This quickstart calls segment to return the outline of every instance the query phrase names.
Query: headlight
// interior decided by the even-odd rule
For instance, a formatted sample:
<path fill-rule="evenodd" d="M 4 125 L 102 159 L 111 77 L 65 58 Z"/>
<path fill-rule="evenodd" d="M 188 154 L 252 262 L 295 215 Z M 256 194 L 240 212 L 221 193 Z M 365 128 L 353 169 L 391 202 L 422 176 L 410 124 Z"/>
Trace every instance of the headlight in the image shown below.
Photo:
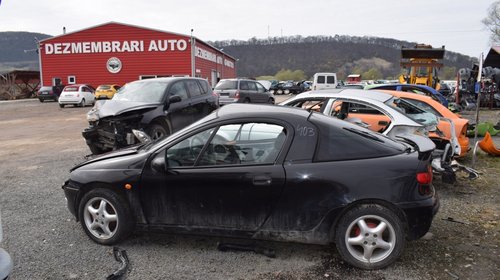
<path fill-rule="evenodd" d="M 87 121 L 90 122 L 95 122 L 99 120 L 98 110 L 97 110 L 94 108 L 92 108 L 87 114 Z"/>

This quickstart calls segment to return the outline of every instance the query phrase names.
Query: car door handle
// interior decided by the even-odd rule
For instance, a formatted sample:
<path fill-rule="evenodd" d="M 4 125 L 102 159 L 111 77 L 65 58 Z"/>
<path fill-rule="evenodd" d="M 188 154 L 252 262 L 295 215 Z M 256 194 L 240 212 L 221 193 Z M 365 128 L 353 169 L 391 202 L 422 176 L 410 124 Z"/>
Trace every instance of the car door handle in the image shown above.
<path fill-rule="evenodd" d="M 378 124 L 380 125 L 384 125 L 384 126 L 388 124 L 388 122 L 386 121 L 379 121 Z"/>
<path fill-rule="evenodd" d="M 270 176 L 264 175 L 258 175 L 253 178 L 253 182 L 254 186 L 266 186 L 271 185 L 272 181 L 272 179 Z"/>

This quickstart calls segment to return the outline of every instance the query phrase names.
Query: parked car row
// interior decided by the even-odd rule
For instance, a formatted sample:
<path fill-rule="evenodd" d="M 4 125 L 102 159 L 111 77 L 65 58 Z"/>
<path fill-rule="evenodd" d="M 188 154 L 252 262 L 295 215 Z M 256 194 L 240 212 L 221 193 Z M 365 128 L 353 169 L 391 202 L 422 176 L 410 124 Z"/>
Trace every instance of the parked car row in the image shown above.
<path fill-rule="evenodd" d="M 89 85 L 85 84 L 76 84 L 72 85 L 42 86 L 37 93 L 37 97 L 41 103 L 47 100 L 52 100 L 59 103 L 60 107 L 63 108 L 67 105 L 70 105 L 83 107 L 89 105 L 94 105 L 96 99 L 111 99 L 115 93 L 119 90 L 120 86 L 116 85 L 101 85 L 96 89 Z"/>
<path fill-rule="evenodd" d="M 110 87 L 101 89 L 114 91 L 112 99 L 91 100 L 96 103 L 86 116 L 90 126 L 81 133 L 94 156 L 71 169 L 70 177 L 63 186 L 68 208 L 90 238 L 99 244 L 112 245 L 123 240 L 136 229 L 159 230 L 176 233 L 198 234 L 321 244 L 334 243 L 342 259 L 353 266 L 364 269 L 379 269 L 394 263 L 402 253 L 405 241 L 417 239 L 426 234 L 439 207 L 439 200 L 432 183 L 434 173 L 440 173 L 442 180 L 455 181 L 452 164 L 457 157 L 464 156 L 470 146 L 466 134 L 468 123 L 442 105 L 439 95 L 421 88 L 404 85 L 380 85 L 370 90 L 328 87 L 329 83 L 337 83 L 335 75 L 318 73 L 315 77 L 316 87 L 322 89 L 299 94 L 275 106 L 274 94 L 269 90 L 274 84 L 241 78 L 220 80 L 212 91 L 206 79 L 183 77 L 156 78 L 131 82 L 119 89 Z M 80 94 L 85 85 L 74 85 L 62 91 L 58 102 L 65 102 L 65 92 Z"/>

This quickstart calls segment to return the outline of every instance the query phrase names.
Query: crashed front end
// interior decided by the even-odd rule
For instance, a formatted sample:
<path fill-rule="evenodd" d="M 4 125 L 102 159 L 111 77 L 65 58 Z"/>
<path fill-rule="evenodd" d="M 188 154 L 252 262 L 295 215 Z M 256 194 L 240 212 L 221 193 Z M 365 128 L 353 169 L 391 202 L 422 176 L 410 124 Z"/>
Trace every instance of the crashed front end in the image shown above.
<path fill-rule="evenodd" d="M 98 154 L 114 150 L 142 142 L 140 137 L 136 136 L 140 133 L 145 134 L 144 132 L 146 125 L 143 121 L 146 114 L 158 107 L 155 105 L 142 105 L 140 106 L 119 108 L 106 106 L 105 102 L 112 103 L 108 101 L 98 102 L 87 114 L 87 119 L 89 123 L 89 127 L 82 132 L 82 135 L 85 139 L 88 146 L 93 154 Z"/>
<path fill-rule="evenodd" d="M 135 113 L 133 114 L 128 114 L 123 116 L 109 117 L 93 122 L 89 122 L 90 126 L 83 131 L 82 134 L 92 151 L 96 149 L 102 152 L 106 152 L 134 144 L 139 142 L 134 135 L 132 131 L 133 129 L 142 130 L 141 122 L 142 118 L 142 114 Z"/>

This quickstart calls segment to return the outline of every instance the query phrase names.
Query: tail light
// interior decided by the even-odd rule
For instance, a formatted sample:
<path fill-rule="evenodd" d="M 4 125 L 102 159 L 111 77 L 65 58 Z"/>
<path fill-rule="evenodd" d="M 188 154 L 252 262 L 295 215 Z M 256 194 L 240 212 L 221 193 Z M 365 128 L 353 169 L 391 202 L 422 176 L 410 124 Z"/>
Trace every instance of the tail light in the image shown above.
<path fill-rule="evenodd" d="M 428 195 L 432 193 L 432 182 L 433 178 L 432 169 L 429 165 L 426 172 L 420 172 L 416 174 L 416 178 L 419 185 L 418 188 L 418 192 L 422 195 Z"/>
<path fill-rule="evenodd" d="M 236 92 L 234 96 L 235 99 L 239 99 L 240 97 L 240 91 L 239 90 L 237 91 Z"/>

